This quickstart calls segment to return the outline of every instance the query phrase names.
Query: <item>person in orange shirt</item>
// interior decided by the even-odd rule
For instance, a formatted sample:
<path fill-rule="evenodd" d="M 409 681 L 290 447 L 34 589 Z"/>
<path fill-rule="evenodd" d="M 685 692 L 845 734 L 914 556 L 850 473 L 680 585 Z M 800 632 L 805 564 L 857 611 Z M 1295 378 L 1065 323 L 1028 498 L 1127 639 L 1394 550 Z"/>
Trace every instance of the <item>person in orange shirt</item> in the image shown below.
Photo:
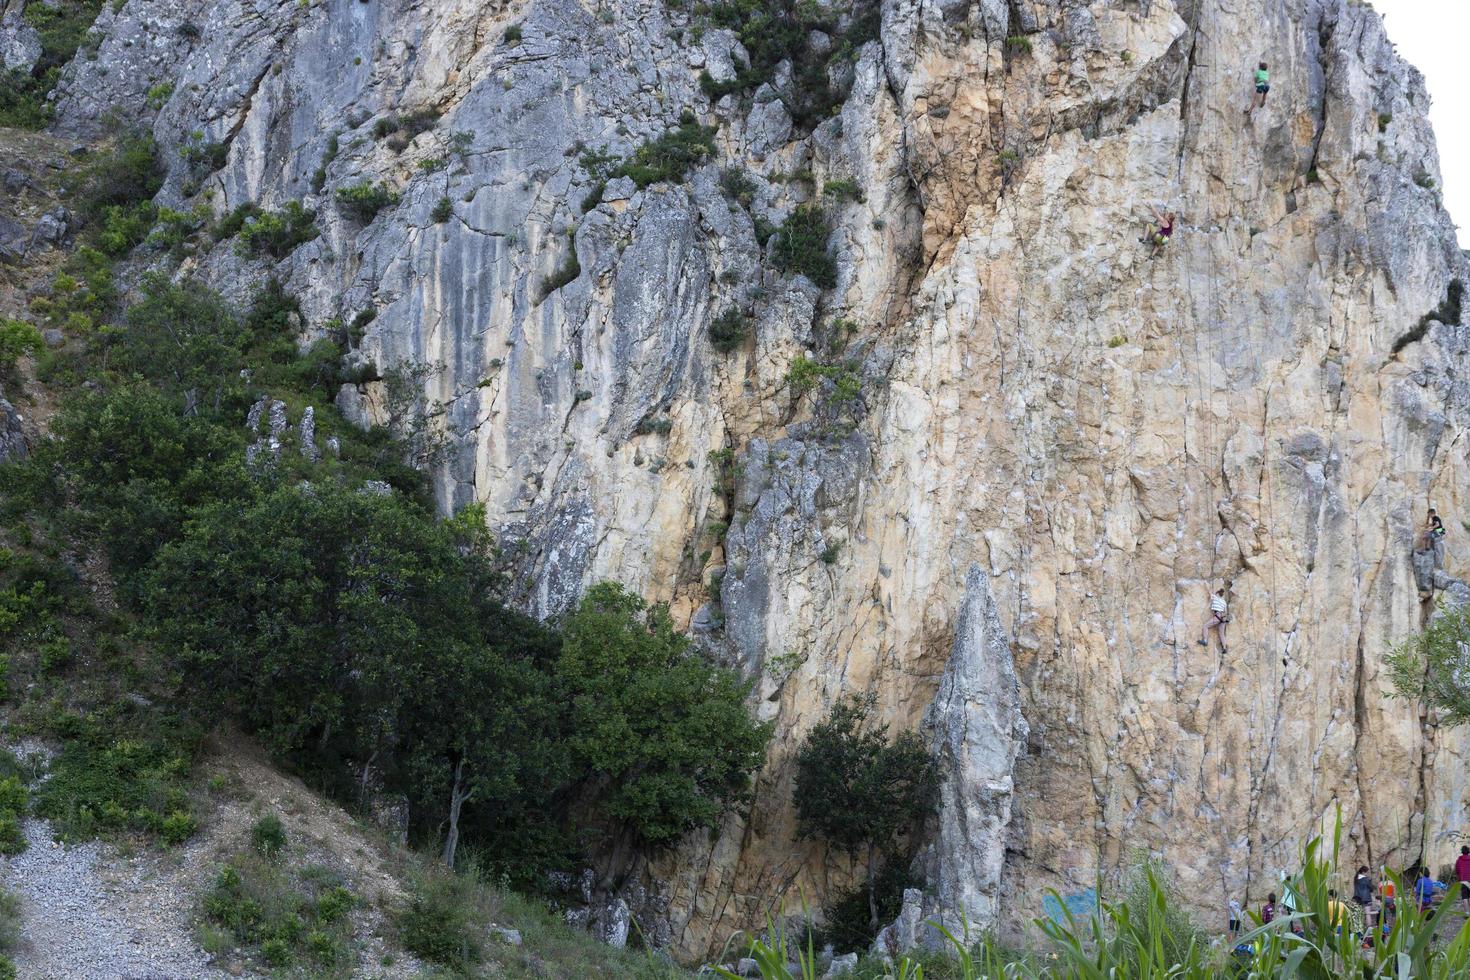
<path fill-rule="evenodd" d="M 1385 866 L 1380 881 L 1379 892 L 1381 900 L 1381 912 L 1380 921 L 1386 929 L 1389 926 L 1396 912 L 1395 895 L 1395 884 L 1388 874 L 1388 870 Z"/>

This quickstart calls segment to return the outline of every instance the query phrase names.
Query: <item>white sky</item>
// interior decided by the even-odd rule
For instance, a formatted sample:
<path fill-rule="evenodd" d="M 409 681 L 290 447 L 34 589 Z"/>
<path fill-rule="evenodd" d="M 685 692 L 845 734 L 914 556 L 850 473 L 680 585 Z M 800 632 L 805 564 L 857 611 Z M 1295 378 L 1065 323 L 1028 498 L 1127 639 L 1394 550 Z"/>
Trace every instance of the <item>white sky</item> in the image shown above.
<path fill-rule="evenodd" d="M 1383 15 L 1385 26 L 1400 55 L 1423 72 L 1432 100 L 1430 119 L 1436 135 L 1443 180 L 1443 196 L 1447 210 L 1458 225 L 1461 247 L 1470 247 L 1470 121 L 1464 111 L 1470 96 L 1470 63 L 1467 59 L 1467 44 L 1470 40 L 1470 3 L 1465 0 L 1372 0 L 1373 7 Z"/>

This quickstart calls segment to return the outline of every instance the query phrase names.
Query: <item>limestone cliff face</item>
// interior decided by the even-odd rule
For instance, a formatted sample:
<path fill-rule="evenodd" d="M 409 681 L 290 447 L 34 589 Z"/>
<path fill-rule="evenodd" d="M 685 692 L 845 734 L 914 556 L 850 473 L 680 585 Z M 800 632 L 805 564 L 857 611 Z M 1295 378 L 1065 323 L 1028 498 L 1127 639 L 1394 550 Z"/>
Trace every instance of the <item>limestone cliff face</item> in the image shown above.
<path fill-rule="evenodd" d="M 873 692 L 893 727 L 923 727 L 947 764 L 949 807 L 925 846 L 931 893 L 1005 927 L 1041 914 L 1047 887 L 1078 901 L 1144 849 L 1168 861 L 1203 908 L 1262 895 L 1340 805 L 1354 862 L 1406 862 L 1460 826 L 1470 788 L 1466 741 L 1383 696 L 1382 655 L 1425 618 L 1411 563 L 1411 530 L 1431 505 L 1450 517 L 1449 572 L 1463 567 L 1460 517 L 1468 512 L 1466 328 L 1439 323 L 1395 354 L 1395 344 L 1468 273 L 1435 189 L 1440 179 L 1421 77 L 1396 57 L 1375 12 L 1351 0 L 882 0 L 880 36 L 829 67 L 846 100 L 815 127 L 788 113 L 794 73 L 779 66 L 767 86 L 710 101 L 697 78 L 729 79 L 744 56 L 734 37 L 661 0 L 534 0 L 510 6 L 467 0 L 131 0 L 99 18 L 99 53 L 68 68 L 59 104 L 61 129 L 86 133 L 107 110 L 148 123 L 165 146 L 215 140 L 229 147 L 222 169 L 204 176 L 177 158 L 164 200 L 315 205 L 324 234 L 270 269 L 219 246 L 192 270 L 239 294 L 273 273 L 303 297 L 310 330 L 372 310 L 360 356 L 380 364 L 438 364 L 424 387 L 453 450 L 436 475 L 446 509 L 479 500 L 514 554 L 528 609 L 555 615 L 592 581 L 614 577 L 673 607 L 707 648 L 759 676 L 756 708 L 777 730 L 752 808 L 654 865 L 658 937 L 697 954 L 785 902 L 847 884 L 857 869 L 793 838 L 790 760 L 804 733 L 843 692 Z M 715 155 L 680 183 L 597 182 L 582 153 L 624 155 L 676 125 L 684 108 L 717 129 Z M 833 214 L 834 288 L 776 272 L 756 233 L 810 199 Z M 839 403 L 831 380 L 802 393 L 786 377 L 805 352 L 822 363 L 854 363 L 862 396 Z M 371 179 L 403 195 L 365 228 L 339 213 L 330 195 Z M 1228 650 L 1195 644 L 1213 587 L 1231 586 Z M 378 118 L 423 109 L 439 114 L 432 128 L 396 148 L 372 134 Z M 708 325 L 732 306 L 748 312 L 753 336 L 731 355 L 711 349 Z M 1172 243 L 1155 259 L 1138 243 L 1151 202 L 1181 215 Z M 1272 65 L 1267 107 L 1246 117 L 1256 61 Z M 343 396 L 363 415 L 384 411 L 381 384 Z M 744 167 L 750 184 L 732 198 L 723 167 Z M 146 95 L 173 82 L 161 111 Z M 839 180 L 862 193 L 821 194 Z"/>

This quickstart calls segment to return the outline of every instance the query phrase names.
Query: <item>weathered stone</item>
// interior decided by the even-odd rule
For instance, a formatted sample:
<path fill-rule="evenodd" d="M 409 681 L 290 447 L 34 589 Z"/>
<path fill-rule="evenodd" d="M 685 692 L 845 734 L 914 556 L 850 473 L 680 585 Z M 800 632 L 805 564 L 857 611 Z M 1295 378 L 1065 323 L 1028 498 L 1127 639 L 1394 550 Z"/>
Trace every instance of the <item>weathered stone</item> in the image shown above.
<path fill-rule="evenodd" d="M 302 457 L 313 463 L 320 459 L 320 451 L 316 444 L 315 437 L 315 428 L 314 407 L 308 405 L 304 410 L 302 419 L 299 426 L 299 446 Z"/>
<path fill-rule="evenodd" d="M 837 956 L 833 958 L 830 965 L 823 976 L 828 978 L 844 976 L 856 973 L 859 957 L 857 953 L 849 953 L 841 956 Z M 792 973 L 794 977 L 800 973 Z"/>
<path fill-rule="evenodd" d="M 65 337 L 62 331 L 56 328 L 48 328 L 42 331 L 43 342 L 49 347 L 54 348 L 62 346 L 65 342 Z"/>
<path fill-rule="evenodd" d="M 20 7 L 13 5 L 14 12 L 8 13 L 0 21 L 0 68 L 9 71 L 30 72 L 42 54 L 43 48 L 39 33 L 20 16 Z"/>
<path fill-rule="evenodd" d="M 1399 60 L 1372 9 L 1335 0 L 1254 0 L 1247 3 L 882 2 L 880 36 L 831 68 L 852 89 L 833 116 L 805 133 L 781 102 L 802 75 L 781 64 L 768 91 L 708 102 L 695 58 L 667 39 L 690 29 L 689 12 L 610 0 L 616 32 L 574 0 L 532 0 L 516 12 L 524 44 L 503 46 L 504 8 L 460 0 L 329 17 L 325 6 L 220 0 L 197 39 L 180 40 L 189 3 L 135 0 L 104 14 L 98 58 L 70 65 L 56 103 L 60 133 L 99 133 L 109 112 L 152 128 L 170 172 L 159 203 L 188 206 L 183 134 L 230 141 L 227 163 L 210 179 L 216 208 L 306 199 L 324 233 L 272 269 L 303 303 L 303 328 L 377 310 L 353 357 L 360 366 L 430 365 L 409 415 L 441 425 L 448 447 L 432 473 L 442 509 L 482 502 L 496 535 L 526 544 L 511 559 L 519 604 L 540 616 L 567 610 L 592 580 L 614 578 L 698 626 L 701 646 L 757 678 L 753 708 L 776 729 L 750 808 L 648 863 L 668 905 L 656 926 L 681 955 L 704 956 L 773 907 L 851 887 L 863 869 L 795 837 L 789 762 L 808 728 L 845 692 L 870 692 L 891 730 L 926 730 L 975 799 L 954 799 L 921 846 L 935 857 L 925 894 L 1013 928 L 1049 911 L 1047 889 L 1085 909 L 1144 846 L 1173 869 L 1189 902 L 1217 910 L 1229 894 L 1254 903 L 1338 803 L 1349 816 L 1344 862 L 1401 865 L 1460 826 L 1470 743 L 1463 732 L 1422 726 L 1406 703 L 1384 699 L 1384 653 L 1422 623 L 1412 537 L 1428 499 L 1456 526 L 1469 509 L 1467 327 L 1447 323 L 1392 349 L 1468 270 L 1430 181 L 1441 183 L 1422 78 Z M 720 128 L 715 156 L 679 181 L 637 189 L 614 180 L 583 214 L 599 178 L 578 165 L 577 141 L 621 159 L 676 125 L 685 106 Z M 833 217 L 834 288 L 775 270 L 756 238 L 819 193 Z M 1008 647 L 1029 732 L 1006 785 L 1004 762 L 1020 740 L 1007 684 L 978 690 L 959 651 Z M 223 242 L 196 258 L 194 272 L 246 302 L 261 268 Z M 326 203 L 343 184 L 388 181 L 404 199 L 363 227 Z M 373 118 L 423 104 L 444 115 L 399 155 L 370 137 Z M 806 352 L 825 365 L 857 363 L 859 395 L 834 407 L 830 380 L 798 392 L 787 377 Z M 383 381 L 343 387 L 338 402 L 353 421 L 380 424 L 404 409 Z M 697 45 L 712 79 L 728 81 L 749 61 L 728 30 L 706 30 Z M 1230 581 L 1229 653 L 1195 644 L 1212 591 Z M 1244 116 L 1265 23 L 1279 80 L 1265 109 Z M 1138 242 L 1151 201 L 1180 212 L 1172 242 L 1155 258 Z M 710 347 L 709 324 L 732 307 L 749 316 L 749 335 L 727 355 Z M 979 647 L 955 637 L 976 601 L 970 567 L 980 568 L 990 609 Z M 1446 597 L 1467 569 L 1453 539 L 1442 563 Z M 748 205 L 720 188 L 722 168 L 746 170 Z M 947 719 L 973 717 L 997 734 L 986 744 Z M 447 193 L 455 218 L 427 232 L 429 211 Z M 162 111 L 148 106 L 147 90 L 168 79 L 176 90 Z M 342 150 L 312 190 L 334 132 Z M 861 194 L 821 194 L 834 179 L 851 180 Z M 432 175 L 416 165 L 439 155 L 455 161 Z M 454 132 L 474 134 L 462 156 L 447 146 Z M 1004 43 L 1023 29 L 1029 53 Z"/>
<path fill-rule="evenodd" d="M 938 690 L 924 718 L 924 731 L 942 775 L 938 828 L 929 849 L 920 862 L 933 897 L 935 918 L 959 935 L 967 928 L 984 932 L 996 926 L 1014 793 L 1014 767 L 1024 748 L 1029 726 L 1023 717 L 1010 639 L 1002 623 L 986 571 L 973 564 L 966 574 L 964 598 L 955 621 L 953 645 Z M 918 943 L 919 891 L 905 891 L 903 910 L 895 933 L 899 953 Z"/>
<path fill-rule="evenodd" d="M 54 246 L 60 244 L 67 234 L 68 229 L 69 213 L 63 208 L 58 207 L 45 212 L 38 221 L 32 232 L 31 241 L 32 246 L 40 244 Z"/>
<path fill-rule="evenodd" d="M 16 410 L 13 405 L 0 394 L 0 463 L 24 459 L 28 454 L 28 443 L 22 426 L 23 418 Z"/>

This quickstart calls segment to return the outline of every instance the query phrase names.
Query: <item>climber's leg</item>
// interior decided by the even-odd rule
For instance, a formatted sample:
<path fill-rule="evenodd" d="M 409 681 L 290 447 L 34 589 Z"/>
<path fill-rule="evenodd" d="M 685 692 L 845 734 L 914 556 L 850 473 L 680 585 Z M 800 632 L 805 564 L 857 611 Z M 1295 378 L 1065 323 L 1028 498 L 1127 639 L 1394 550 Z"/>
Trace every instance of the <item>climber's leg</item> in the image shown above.
<path fill-rule="evenodd" d="M 1207 634 L 1213 630 L 1219 636 L 1219 632 L 1221 620 L 1216 616 L 1213 615 L 1202 628 L 1198 644 L 1202 646 L 1208 646 Z"/>

